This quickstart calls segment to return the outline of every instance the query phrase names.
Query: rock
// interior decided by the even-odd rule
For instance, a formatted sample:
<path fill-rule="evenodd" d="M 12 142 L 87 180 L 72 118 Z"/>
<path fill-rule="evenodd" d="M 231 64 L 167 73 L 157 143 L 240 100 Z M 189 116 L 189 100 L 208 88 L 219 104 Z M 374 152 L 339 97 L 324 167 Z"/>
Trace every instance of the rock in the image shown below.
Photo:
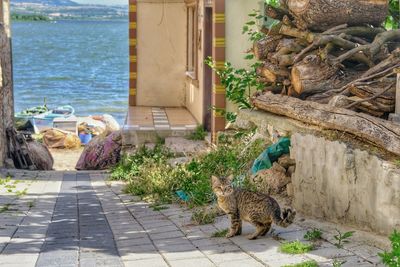
<path fill-rule="evenodd" d="M 286 185 L 291 182 L 291 178 L 286 176 L 286 169 L 275 162 L 271 168 L 266 170 L 262 170 L 252 177 L 252 181 L 261 192 L 268 194 L 277 194 L 281 193 L 286 190 Z"/>
<path fill-rule="evenodd" d="M 29 154 L 37 170 L 53 170 L 54 160 L 50 152 L 46 146 L 36 141 L 29 141 L 28 140 L 27 145 L 29 152 Z"/>
<path fill-rule="evenodd" d="M 296 165 L 296 161 L 293 159 L 291 159 L 289 155 L 285 155 L 281 156 L 278 160 L 278 164 L 284 168 L 287 169 L 291 166 L 292 166 Z"/>
<path fill-rule="evenodd" d="M 291 166 L 287 169 L 286 176 L 291 177 L 292 177 L 293 173 L 295 172 L 296 166 Z"/>
<path fill-rule="evenodd" d="M 15 169 L 15 165 L 12 159 L 10 158 L 6 158 L 5 162 L 4 163 L 4 167 L 7 169 Z"/>
<path fill-rule="evenodd" d="M 169 149 L 174 153 L 176 154 L 191 155 L 207 151 L 208 147 L 205 141 L 199 141 L 189 140 L 185 138 L 179 137 L 169 137 L 165 139 L 165 146 Z"/>
<path fill-rule="evenodd" d="M 104 170 L 115 166 L 119 161 L 121 156 L 122 142 L 122 131 L 117 131 L 107 135 L 101 135 L 94 138 L 85 148 L 76 166 L 76 170 Z"/>

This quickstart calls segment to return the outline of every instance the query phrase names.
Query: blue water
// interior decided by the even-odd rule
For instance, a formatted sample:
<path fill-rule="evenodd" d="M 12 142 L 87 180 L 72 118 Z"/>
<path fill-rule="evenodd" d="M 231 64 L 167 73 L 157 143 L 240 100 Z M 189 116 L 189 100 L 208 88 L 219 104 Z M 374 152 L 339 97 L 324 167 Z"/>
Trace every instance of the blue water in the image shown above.
<path fill-rule="evenodd" d="M 45 96 L 49 107 L 55 107 L 61 105 L 72 105 L 76 110 L 76 114 L 82 116 L 107 113 L 113 115 L 121 124 L 124 119 L 128 104 L 129 59 L 128 52 L 128 21 L 60 21 L 56 23 L 42 22 L 14 22 L 12 26 L 15 103 L 16 112 L 28 107 L 42 105 Z"/>

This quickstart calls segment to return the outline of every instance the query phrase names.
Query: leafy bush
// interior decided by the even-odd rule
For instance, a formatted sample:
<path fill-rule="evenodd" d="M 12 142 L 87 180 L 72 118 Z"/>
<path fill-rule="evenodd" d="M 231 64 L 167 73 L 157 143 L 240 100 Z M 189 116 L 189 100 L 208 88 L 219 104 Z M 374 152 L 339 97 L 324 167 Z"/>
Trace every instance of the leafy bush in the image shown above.
<path fill-rule="evenodd" d="M 392 29 L 398 29 L 400 26 L 400 14 L 399 0 L 390 0 L 389 3 L 389 14 L 384 24 L 385 28 L 389 30 Z"/>
<path fill-rule="evenodd" d="M 311 244 L 306 244 L 299 241 L 295 241 L 291 242 L 283 243 L 280 247 L 280 251 L 284 253 L 291 254 L 301 254 L 306 253 L 312 250 L 313 249 L 313 245 Z"/>
<path fill-rule="evenodd" d="M 307 231 L 305 235 L 304 236 L 305 239 L 309 241 L 313 241 L 318 240 L 322 238 L 322 231 L 319 229 L 314 228 L 314 229 Z"/>
<path fill-rule="evenodd" d="M 203 125 L 199 125 L 195 130 L 195 131 L 188 136 L 188 139 L 191 140 L 200 140 L 200 141 L 204 140 L 207 135 L 207 133 L 204 128 Z"/>
<path fill-rule="evenodd" d="M 391 236 L 389 238 L 391 242 L 392 246 L 392 251 L 390 252 L 379 253 L 380 258 L 381 256 L 382 261 L 386 266 L 391 267 L 399 267 L 400 265 L 400 232 L 399 232 L 395 230 Z"/>
<path fill-rule="evenodd" d="M 125 156 L 118 166 L 112 172 L 111 179 L 127 181 L 127 192 L 153 200 L 159 203 L 168 203 L 177 199 L 176 192 L 181 190 L 187 194 L 189 198 L 189 206 L 200 206 L 208 203 L 214 200 L 214 195 L 212 191 L 210 179 L 211 175 L 226 176 L 233 174 L 239 178 L 238 184 L 244 186 L 248 185 L 247 181 L 248 171 L 253 161 L 265 148 L 265 143 L 261 140 L 251 141 L 251 135 L 242 135 L 240 139 L 235 137 L 232 139 L 227 138 L 225 143 L 221 144 L 216 148 L 207 154 L 201 155 L 194 158 L 188 163 L 173 167 L 168 164 L 168 160 L 174 155 L 161 145 L 157 145 L 154 149 L 149 149 L 144 147 L 140 149 L 134 154 L 130 156 Z"/>

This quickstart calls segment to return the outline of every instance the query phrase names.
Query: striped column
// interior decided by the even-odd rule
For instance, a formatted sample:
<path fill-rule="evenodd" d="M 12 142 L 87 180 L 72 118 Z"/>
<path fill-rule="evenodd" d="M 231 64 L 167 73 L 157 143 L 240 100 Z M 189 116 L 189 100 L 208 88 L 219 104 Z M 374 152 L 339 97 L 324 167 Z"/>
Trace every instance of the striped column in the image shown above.
<path fill-rule="evenodd" d="M 213 58 L 216 62 L 217 68 L 224 68 L 225 60 L 225 0 L 214 0 L 213 9 Z M 217 110 L 213 110 L 212 121 L 212 141 L 216 143 L 217 133 L 225 130 L 225 121 L 224 112 L 226 108 L 226 102 L 225 89 L 220 80 L 214 71 L 213 76 L 213 85 L 212 104 Z"/>
<path fill-rule="evenodd" d="M 129 63 L 130 61 L 129 68 L 130 73 L 129 76 L 129 106 L 133 106 L 137 105 L 137 98 L 136 100 L 137 92 L 137 35 L 137 0 L 129 0 Z"/>

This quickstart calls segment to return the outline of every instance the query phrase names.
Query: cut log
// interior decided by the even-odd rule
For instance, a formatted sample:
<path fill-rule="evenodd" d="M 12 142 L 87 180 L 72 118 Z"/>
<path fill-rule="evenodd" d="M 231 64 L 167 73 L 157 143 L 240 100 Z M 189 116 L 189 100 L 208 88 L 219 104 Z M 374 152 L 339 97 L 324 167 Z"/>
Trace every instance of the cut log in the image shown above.
<path fill-rule="evenodd" d="M 287 5 L 291 15 L 295 18 L 297 27 L 301 29 L 309 29 L 319 31 L 324 31 L 334 26 L 342 24 L 355 25 L 362 25 L 367 24 L 375 26 L 380 26 L 386 18 L 388 10 L 388 0 L 303 0 L 288 0 Z"/>
<path fill-rule="evenodd" d="M 396 155 L 400 156 L 400 126 L 385 120 L 370 116 L 366 114 L 358 113 L 346 109 L 333 107 L 313 102 L 301 100 L 287 96 L 275 95 L 268 93 L 253 99 L 254 105 L 258 108 L 273 113 L 289 117 L 303 122 L 308 124 L 312 124 L 320 127 L 324 129 L 339 130 L 356 136 L 388 151 Z"/>
<path fill-rule="evenodd" d="M 253 50 L 255 57 L 259 60 L 263 60 L 267 59 L 269 53 L 274 52 L 276 49 L 282 37 L 278 35 L 279 36 L 268 36 L 254 43 Z"/>
<path fill-rule="evenodd" d="M 319 56 L 313 55 L 309 55 L 300 62 L 294 65 L 291 72 L 291 75 L 293 87 L 296 92 L 301 95 L 304 94 L 308 94 L 325 91 L 330 89 L 333 80 L 335 80 L 338 69 L 337 67 L 334 67 L 321 60 Z"/>
<path fill-rule="evenodd" d="M 289 77 L 289 70 L 287 69 L 268 62 L 266 62 L 261 66 L 259 67 L 257 71 L 260 76 L 264 77 L 267 81 L 271 83 L 282 82 L 287 78 Z"/>

